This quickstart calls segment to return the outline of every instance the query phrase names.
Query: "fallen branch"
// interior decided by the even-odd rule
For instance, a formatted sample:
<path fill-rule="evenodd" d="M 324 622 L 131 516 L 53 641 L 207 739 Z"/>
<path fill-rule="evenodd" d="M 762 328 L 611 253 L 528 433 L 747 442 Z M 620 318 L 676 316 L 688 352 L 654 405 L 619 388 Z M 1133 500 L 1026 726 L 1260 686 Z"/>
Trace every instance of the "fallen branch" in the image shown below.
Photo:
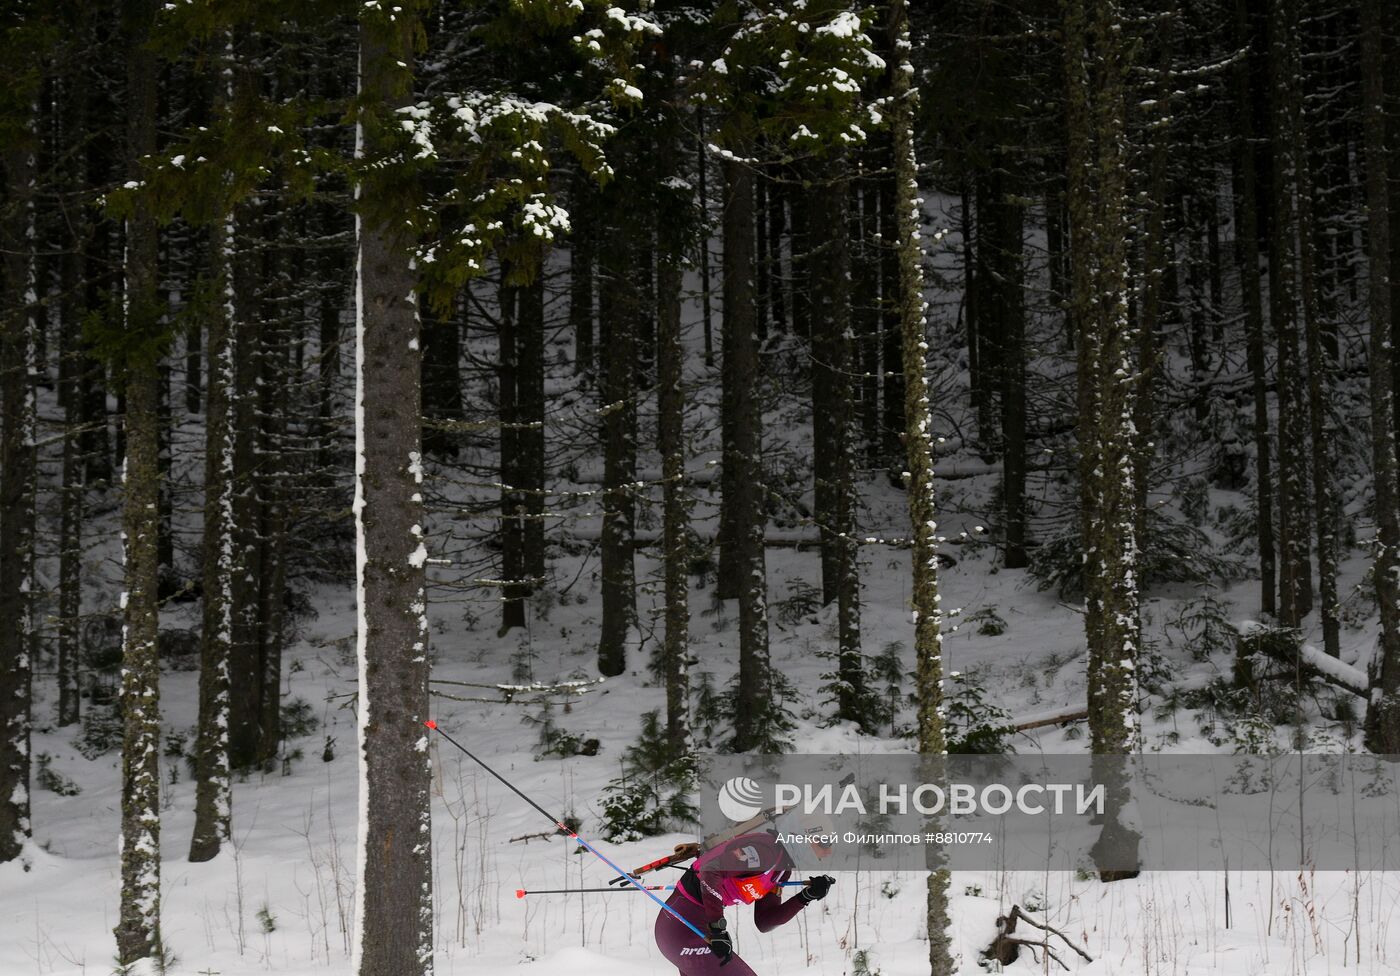
<path fill-rule="evenodd" d="M 1044 951 L 1049 959 L 1053 959 L 1066 970 L 1070 969 L 1050 946 L 1049 939 L 1050 934 L 1059 936 L 1067 946 L 1088 962 L 1092 963 L 1093 959 L 1061 931 L 1045 923 L 1038 922 L 1025 913 L 1018 905 L 1013 905 L 1011 913 L 997 918 L 997 936 L 981 954 L 985 958 L 995 960 L 1005 966 L 1016 961 L 1023 946 L 1031 949 L 1037 963 L 1041 961 L 1035 954 L 1037 949 Z M 1046 934 L 1039 940 L 1020 938 L 1014 935 L 1019 921 L 1023 921 Z"/>
<path fill-rule="evenodd" d="M 528 843 L 530 840 L 539 839 L 550 839 L 556 836 L 560 836 L 562 832 L 557 829 L 552 831 L 542 831 L 509 838 L 509 843 L 522 842 Z"/>

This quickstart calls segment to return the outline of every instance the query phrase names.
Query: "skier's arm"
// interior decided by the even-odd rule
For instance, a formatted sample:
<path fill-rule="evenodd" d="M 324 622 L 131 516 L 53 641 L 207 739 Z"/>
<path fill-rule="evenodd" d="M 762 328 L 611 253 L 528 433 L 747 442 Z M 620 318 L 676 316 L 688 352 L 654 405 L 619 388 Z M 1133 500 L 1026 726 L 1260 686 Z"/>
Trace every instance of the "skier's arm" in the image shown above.
<path fill-rule="evenodd" d="M 756 926 L 760 932 L 768 932 L 786 923 L 798 914 L 808 903 L 796 895 L 784 902 L 781 896 L 781 888 L 777 888 L 754 903 L 754 916 Z M 780 884 L 788 879 L 790 873 L 784 872 L 777 879 Z"/>

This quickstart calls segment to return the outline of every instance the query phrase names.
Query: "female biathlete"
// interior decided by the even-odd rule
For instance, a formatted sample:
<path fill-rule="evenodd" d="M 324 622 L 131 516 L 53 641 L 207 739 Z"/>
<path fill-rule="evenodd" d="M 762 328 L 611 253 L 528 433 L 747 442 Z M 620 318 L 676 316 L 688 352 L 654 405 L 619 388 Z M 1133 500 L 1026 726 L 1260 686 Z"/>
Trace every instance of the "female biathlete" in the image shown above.
<path fill-rule="evenodd" d="M 806 906 L 825 897 L 835 880 L 826 874 L 810 878 L 796 895 L 783 902 L 780 887 L 790 874 L 793 862 L 772 833 L 762 831 L 741 835 L 704 853 L 686 870 L 666 904 L 702 932 L 709 932 L 708 944 L 669 911 L 661 911 L 654 927 L 658 947 L 683 976 L 717 976 L 719 967 L 735 963 L 724 976 L 754 976 L 753 970 L 735 953 L 722 911 L 734 904 L 753 904 L 758 931 L 767 932 L 789 921 Z"/>

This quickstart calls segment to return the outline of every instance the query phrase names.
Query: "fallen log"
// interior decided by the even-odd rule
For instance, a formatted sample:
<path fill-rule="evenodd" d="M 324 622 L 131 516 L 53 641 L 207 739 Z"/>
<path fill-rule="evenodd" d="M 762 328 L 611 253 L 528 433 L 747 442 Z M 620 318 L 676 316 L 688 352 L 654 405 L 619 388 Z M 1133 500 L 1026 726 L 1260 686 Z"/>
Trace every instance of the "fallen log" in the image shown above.
<path fill-rule="evenodd" d="M 1053 711 L 1040 713 L 1024 717 L 1013 724 L 1014 730 L 1020 732 L 1055 725 L 1062 725 L 1087 719 L 1088 715 L 1088 707 L 1069 707 Z"/>

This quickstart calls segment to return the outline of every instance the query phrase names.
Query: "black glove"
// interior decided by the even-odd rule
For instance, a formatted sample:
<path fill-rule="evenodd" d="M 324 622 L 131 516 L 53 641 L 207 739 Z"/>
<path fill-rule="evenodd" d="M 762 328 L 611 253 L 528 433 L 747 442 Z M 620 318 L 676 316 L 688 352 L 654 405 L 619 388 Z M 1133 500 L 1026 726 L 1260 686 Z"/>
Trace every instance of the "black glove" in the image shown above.
<path fill-rule="evenodd" d="M 726 929 L 726 922 L 722 919 L 710 926 L 709 946 L 713 954 L 720 960 L 719 965 L 724 966 L 733 958 L 733 945 L 732 938 Z"/>
<path fill-rule="evenodd" d="M 799 892 L 798 897 L 805 902 L 809 903 L 823 899 L 836 881 L 832 876 L 820 875 L 808 879 L 803 889 Z"/>

